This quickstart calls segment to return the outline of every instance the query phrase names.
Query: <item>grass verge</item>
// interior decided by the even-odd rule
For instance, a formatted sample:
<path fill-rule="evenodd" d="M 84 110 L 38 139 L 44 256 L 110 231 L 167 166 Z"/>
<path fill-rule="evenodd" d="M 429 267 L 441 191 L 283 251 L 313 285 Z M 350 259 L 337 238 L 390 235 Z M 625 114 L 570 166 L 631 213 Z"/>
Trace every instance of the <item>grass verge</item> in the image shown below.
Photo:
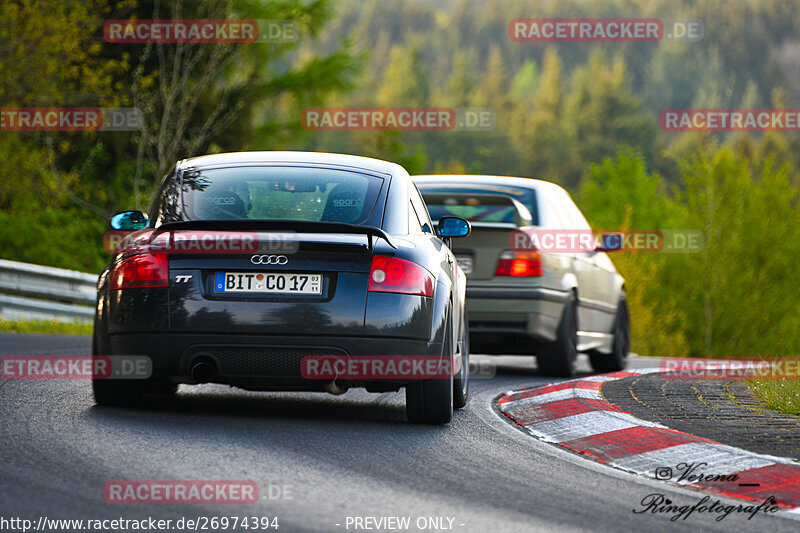
<path fill-rule="evenodd" d="M 92 335 L 93 325 L 90 323 L 84 323 L 76 320 L 71 322 L 60 322 L 56 319 L 24 320 L 11 321 L 0 319 L 0 332 L 40 333 L 53 334 L 82 335 Z"/>
<path fill-rule="evenodd" d="M 764 403 L 767 408 L 784 413 L 796 415 L 800 415 L 800 380 L 778 380 L 748 381 L 748 385 L 751 391 Z"/>

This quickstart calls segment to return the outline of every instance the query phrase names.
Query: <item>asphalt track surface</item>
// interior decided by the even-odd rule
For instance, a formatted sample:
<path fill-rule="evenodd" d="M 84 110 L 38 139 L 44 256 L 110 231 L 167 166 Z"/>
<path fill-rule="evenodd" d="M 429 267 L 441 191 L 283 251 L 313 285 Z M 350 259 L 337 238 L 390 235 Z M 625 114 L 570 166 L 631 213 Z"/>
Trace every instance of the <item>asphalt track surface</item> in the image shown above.
<path fill-rule="evenodd" d="M 754 517 L 734 512 L 717 522 L 718 514 L 697 514 L 673 521 L 674 513 L 634 513 L 644 509 L 640 500 L 651 494 L 662 494 L 676 505 L 695 505 L 704 494 L 612 469 L 536 440 L 511 426 L 492 410 L 492 400 L 506 391 L 555 381 L 537 376 L 532 357 L 503 357 L 475 357 L 484 372 L 496 371 L 494 378 L 472 380 L 470 404 L 445 427 L 414 426 L 405 421 L 403 393 L 372 394 L 353 390 L 342 396 L 298 393 L 254 393 L 213 385 L 182 387 L 174 402 L 137 409 L 100 408 L 93 404 L 90 383 L 84 380 L 0 380 L 0 517 L 67 519 L 156 518 L 257 516 L 278 517 L 281 531 L 369 531 L 348 525 L 348 517 L 411 517 L 411 531 L 447 531 L 416 528 L 418 518 L 452 517 L 452 531 L 474 532 L 518 531 L 799 531 L 800 521 L 784 514 Z M 261 501 L 250 505 L 118 505 L 105 503 L 102 487 L 110 480 L 254 480 L 260 487 Z M 90 338 L 38 335 L 0 334 L 0 355 L 89 354 Z M 631 368 L 657 366 L 656 358 L 634 358 Z M 580 369 L 588 374 L 588 362 L 581 356 Z M 742 503 L 722 497 L 723 505 Z"/>

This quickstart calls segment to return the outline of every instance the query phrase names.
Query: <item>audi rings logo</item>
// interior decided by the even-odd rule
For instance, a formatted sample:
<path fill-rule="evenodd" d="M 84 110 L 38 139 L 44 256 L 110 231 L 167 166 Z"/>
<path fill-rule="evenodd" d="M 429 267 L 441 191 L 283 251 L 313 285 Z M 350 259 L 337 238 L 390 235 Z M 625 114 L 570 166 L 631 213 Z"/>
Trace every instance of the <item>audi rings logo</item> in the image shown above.
<path fill-rule="evenodd" d="M 288 258 L 283 255 L 253 255 L 250 260 L 252 264 L 271 265 L 284 265 L 288 263 Z"/>

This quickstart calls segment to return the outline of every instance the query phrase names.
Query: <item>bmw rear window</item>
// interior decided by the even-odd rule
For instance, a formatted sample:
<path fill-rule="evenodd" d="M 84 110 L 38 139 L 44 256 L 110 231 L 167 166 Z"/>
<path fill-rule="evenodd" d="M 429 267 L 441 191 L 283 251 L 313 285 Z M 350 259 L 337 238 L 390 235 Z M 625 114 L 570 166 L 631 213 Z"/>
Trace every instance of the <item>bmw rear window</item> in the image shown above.
<path fill-rule="evenodd" d="M 470 195 L 483 196 L 490 194 L 495 194 L 514 198 L 530 210 L 533 225 L 538 225 L 538 217 L 535 198 L 535 191 L 531 189 L 501 186 L 461 187 L 428 186 L 418 183 L 417 185 L 424 198 L 432 220 L 438 220 L 445 216 L 456 216 L 464 218 L 472 222 L 492 222 L 515 223 L 515 210 L 514 206 L 482 205 L 478 198 L 470 198 Z M 436 200 L 430 199 L 430 193 L 436 193 Z M 448 193 L 452 194 L 451 198 L 446 197 Z"/>
<path fill-rule="evenodd" d="M 191 170 L 184 173 L 181 184 L 184 218 L 188 220 L 231 220 L 238 219 L 283 220 L 348 223 L 359 224 L 367 219 L 375 207 L 383 179 L 375 176 L 349 171 L 319 168 L 262 166 Z"/>

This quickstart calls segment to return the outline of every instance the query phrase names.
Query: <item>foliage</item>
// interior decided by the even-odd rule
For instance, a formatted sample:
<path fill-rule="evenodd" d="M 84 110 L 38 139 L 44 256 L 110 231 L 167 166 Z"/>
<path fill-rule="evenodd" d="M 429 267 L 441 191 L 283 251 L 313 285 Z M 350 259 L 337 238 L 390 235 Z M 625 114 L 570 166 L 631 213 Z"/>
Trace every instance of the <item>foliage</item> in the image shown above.
<path fill-rule="evenodd" d="M 659 111 L 674 107 L 794 107 L 800 96 L 800 3 L 765 0 L 731 3 L 720 0 L 638 0 L 531 2 L 527 0 L 446 0 L 441 2 L 364 0 L 24 0 L 0 3 L 0 105 L 5 106 L 137 106 L 145 113 L 145 128 L 140 132 L 56 133 L 0 131 L 0 257 L 95 272 L 107 261 L 100 242 L 109 215 L 120 209 L 145 208 L 158 181 L 177 159 L 214 151 L 301 149 L 353 153 L 397 161 L 412 173 L 481 173 L 537 177 L 557 182 L 572 190 L 588 219 L 599 229 L 696 229 L 704 231 L 706 245 L 701 253 L 617 254 L 611 257 L 625 278 L 636 352 L 655 355 L 752 356 L 791 353 L 800 345 L 800 311 L 794 289 L 800 242 L 792 235 L 799 224 L 800 136 L 775 133 L 666 134 L 657 130 Z M 299 27 L 299 42 L 243 45 L 113 44 L 102 41 L 104 20 L 169 18 L 293 19 Z M 701 42 L 617 43 L 517 43 L 508 38 L 508 23 L 512 18 L 565 17 L 700 19 L 705 27 Z M 302 109 L 322 105 L 334 107 L 486 107 L 495 113 L 495 129 L 480 131 L 414 132 L 309 132 L 300 127 Z"/>
<path fill-rule="evenodd" d="M 769 409 L 789 414 L 800 415 L 800 381 L 793 379 L 788 379 L 784 380 L 754 381 L 748 382 L 749 388 L 764 404 Z"/>
<path fill-rule="evenodd" d="M 799 189 L 789 181 L 794 170 L 787 165 L 776 168 L 772 157 L 758 162 L 738 155 L 730 148 L 711 148 L 688 158 L 681 163 L 683 188 L 670 194 L 660 176 L 647 174 L 643 158 L 624 149 L 616 158 L 590 167 L 582 184 L 579 202 L 588 218 L 597 229 L 683 229 L 704 231 L 704 250 L 698 253 L 620 254 L 612 255 L 616 265 L 626 280 L 632 319 L 634 351 L 649 355 L 700 355 L 710 357 L 752 357 L 791 353 L 800 343 L 800 301 L 786 296 L 793 293 L 797 278 L 792 275 L 794 258 L 800 257 L 800 246 L 794 235 L 800 216 L 797 206 Z"/>
<path fill-rule="evenodd" d="M 29 333 L 63 334 L 68 335 L 92 335 L 93 324 L 81 322 L 77 320 L 73 321 L 61 321 L 56 319 L 44 320 L 46 319 L 32 320 L 19 320 L 13 321 L 0 319 L 0 331 L 8 332 Z"/>
<path fill-rule="evenodd" d="M 0 64 L 5 76 L 0 82 L 1 107 L 99 107 L 136 106 L 144 115 L 144 126 L 140 132 L 0 132 L 0 155 L 5 163 L 0 168 L 0 257 L 98 271 L 106 261 L 101 239 L 109 216 L 120 209 L 146 209 L 162 176 L 178 159 L 210 152 L 273 148 L 282 138 L 296 138 L 300 129 L 299 109 L 349 87 L 359 67 L 359 58 L 350 52 L 347 43 L 328 47 L 327 53 L 295 52 L 304 41 L 313 40 L 332 13 L 330 1 L 272 0 L 181 0 L 163 4 L 157 0 L 90 0 L 29 0 L 0 4 Z M 260 44 L 120 44 L 103 42 L 103 22 L 108 19 L 169 19 L 236 18 L 294 21 L 299 38 L 296 42 Z"/>
<path fill-rule="evenodd" d="M 593 228 L 598 231 L 609 230 L 661 229 L 669 226 L 673 206 L 658 175 L 648 175 L 644 158 L 628 148 L 623 148 L 613 160 L 609 158 L 599 164 L 590 166 L 582 183 L 577 201 Z M 626 281 L 626 295 L 631 318 L 632 351 L 644 355 L 682 356 L 690 351 L 682 329 L 685 319 L 683 302 L 671 295 L 670 288 L 663 285 L 672 259 L 665 254 L 645 253 L 609 253 L 616 267 Z"/>

